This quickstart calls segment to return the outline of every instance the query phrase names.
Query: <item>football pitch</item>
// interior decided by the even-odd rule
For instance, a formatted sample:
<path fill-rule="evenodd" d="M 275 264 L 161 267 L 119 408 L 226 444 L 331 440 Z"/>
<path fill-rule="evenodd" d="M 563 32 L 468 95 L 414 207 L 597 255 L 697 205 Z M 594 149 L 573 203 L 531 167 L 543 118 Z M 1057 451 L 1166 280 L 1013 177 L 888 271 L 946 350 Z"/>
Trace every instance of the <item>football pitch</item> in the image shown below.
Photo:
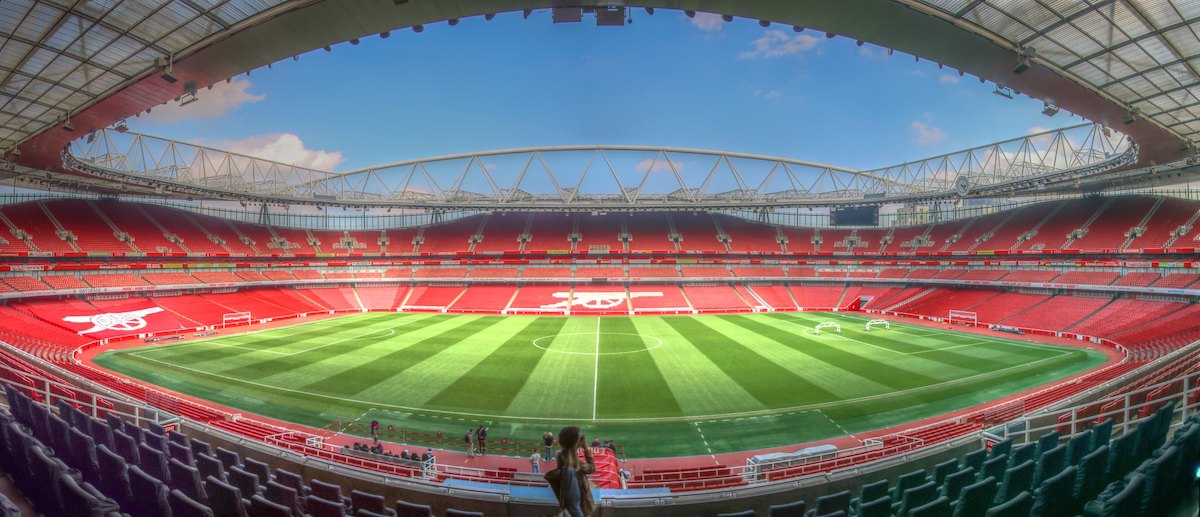
<path fill-rule="evenodd" d="M 567 424 L 580 425 L 588 436 L 614 440 L 632 458 L 696 455 L 781 446 L 876 429 L 936 415 L 991 400 L 1101 365 L 1105 355 L 1092 350 L 1044 345 L 893 322 L 890 329 L 863 329 L 868 318 L 856 314 L 810 312 L 731 315 L 611 317 L 493 316 L 395 313 L 366 313 L 229 336 L 106 352 L 95 359 L 96 364 L 156 385 L 252 413 L 320 428 L 336 421 L 378 422 L 398 440 L 419 447 L 460 448 L 466 428 L 487 425 L 493 450 L 503 442 L 539 442 L 542 433 Z M 814 334 L 817 323 L 839 322 L 843 332 Z"/>

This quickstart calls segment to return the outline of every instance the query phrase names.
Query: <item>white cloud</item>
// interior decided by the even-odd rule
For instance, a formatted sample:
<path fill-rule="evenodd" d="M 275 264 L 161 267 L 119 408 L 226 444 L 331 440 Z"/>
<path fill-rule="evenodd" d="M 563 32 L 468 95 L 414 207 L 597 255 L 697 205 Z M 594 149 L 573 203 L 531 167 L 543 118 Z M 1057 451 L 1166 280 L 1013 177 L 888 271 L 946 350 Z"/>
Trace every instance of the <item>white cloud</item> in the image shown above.
<path fill-rule="evenodd" d="M 932 145 L 940 142 L 946 139 L 948 135 L 945 131 L 931 123 L 927 123 L 922 121 L 914 121 L 909 125 L 914 134 L 913 141 L 919 145 Z"/>
<path fill-rule="evenodd" d="M 252 136 L 241 140 L 225 141 L 214 147 L 235 153 L 243 154 L 267 160 L 289 164 L 321 171 L 332 171 L 345 160 L 341 152 L 336 151 L 314 150 L 306 148 L 304 143 L 299 136 L 291 133 L 276 133 L 272 134 Z"/>
<path fill-rule="evenodd" d="M 773 100 L 781 98 L 783 96 L 783 92 L 779 90 L 775 89 L 764 90 L 762 89 L 756 89 L 753 93 L 756 98 L 760 98 L 769 100 Z"/>
<path fill-rule="evenodd" d="M 1040 144 L 1046 144 L 1050 143 L 1054 135 L 1053 133 L 1049 134 L 1043 135 L 1030 139 L 1034 142 Z M 1030 127 L 1026 131 L 1026 135 L 1032 135 L 1049 131 L 1049 129 L 1044 127 L 1035 125 Z"/>
<path fill-rule="evenodd" d="M 738 53 L 738 59 L 776 58 L 808 51 L 816 47 L 821 42 L 821 38 L 802 33 L 798 34 L 790 34 L 782 30 L 775 29 L 767 31 L 761 36 L 752 42 L 754 49 Z"/>
<path fill-rule="evenodd" d="M 697 28 L 706 32 L 713 32 L 720 31 L 725 23 L 719 14 L 702 12 L 698 12 L 690 19 L 690 23 Z"/>
<path fill-rule="evenodd" d="M 211 89 L 202 89 L 197 92 L 198 100 L 185 106 L 180 105 L 174 102 L 154 108 L 149 114 L 142 117 L 149 121 L 159 123 L 169 123 L 192 119 L 200 119 L 224 117 L 230 112 L 244 105 L 259 102 L 267 97 L 263 95 L 257 95 L 248 91 L 252 84 L 247 78 L 238 78 L 228 82 L 216 83 Z"/>
<path fill-rule="evenodd" d="M 858 54 L 862 57 L 872 59 L 880 59 L 888 57 L 888 52 L 886 48 L 876 46 L 868 44 L 864 44 L 858 48 Z"/>
<path fill-rule="evenodd" d="M 959 84 L 961 77 L 957 75 L 953 74 L 941 74 L 938 78 L 938 82 L 942 84 Z"/>
<path fill-rule="evenodd" d="M 685 167 L 683 163 L 671 161 L 660 157 L 657 160 L 649 158 L 643 160 L 635 165 L 635 169 L 639 172 L 670 172 L 673 164 L 675 172 L 682 172 Z"/>

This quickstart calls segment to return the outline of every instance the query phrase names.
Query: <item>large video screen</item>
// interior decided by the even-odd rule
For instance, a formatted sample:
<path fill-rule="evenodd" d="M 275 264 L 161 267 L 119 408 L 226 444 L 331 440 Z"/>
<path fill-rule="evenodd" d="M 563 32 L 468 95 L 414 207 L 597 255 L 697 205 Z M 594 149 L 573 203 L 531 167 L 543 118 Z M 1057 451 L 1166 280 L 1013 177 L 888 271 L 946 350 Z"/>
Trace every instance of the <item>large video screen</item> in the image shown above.
<path fill-rule="evenodd" d="M 836 209 L 831 210 L 831 225 L 836 226 L 877 226 L 879 222 L 879 214 L 877 206 L 870 206 L 866 207 L 859 207 Z"/>

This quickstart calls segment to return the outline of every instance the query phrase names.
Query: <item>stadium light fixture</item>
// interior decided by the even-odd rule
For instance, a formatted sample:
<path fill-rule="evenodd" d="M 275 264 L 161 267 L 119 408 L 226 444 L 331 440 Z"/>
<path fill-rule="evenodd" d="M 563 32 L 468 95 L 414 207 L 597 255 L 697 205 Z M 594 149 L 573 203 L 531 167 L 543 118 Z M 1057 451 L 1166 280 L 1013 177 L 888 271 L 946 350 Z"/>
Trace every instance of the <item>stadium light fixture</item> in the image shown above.
<path fill-rule="evenodd" d="M 765 28 L 769 28 L 771 24 L 771 22 L 767 20 L 759 20 L 759 26 Z"/>
<path fill-rule="evenodd" d="M 1035 49 L 1031 48 L 1021 48 L 1018 54 L 1017 64 L 1013 70 L 1013 74 L 1021 74 L 1030 69 L 1032 64 L 1032 59 L 1036 54 Z"/>
<path fill-rule="evenodd" d="M 179 105 L 181 107 L 186 106 L 195 102 L 198 101 L 198 96 L 193 92 L 187 95 L 182 101 Z"/>
<path fill-rule="evenodd" d="M 721 16 L 722 20 L 728 23 L 733 21 L 733 16 L 728 14 L 724 14 L 722 15 Z"/>
<path fill-rule="evenodd" d="M 1045 102 L 1042 112 L 1045 116 L 1051 117 L 1055 116 L 1060 110 L 1057 106 L 1049 102 Z"/>
<path fill-rule="evenodd" d="M 651 16 L 654 14 L 655 10 L 653 7 L 644 7 L 646 14 Z"/>
<path fill-rule="evenodd" d="M 447 21 L 448 25 L 453 27 L 454 26 L 458 25 L 460 21 L 460 19 L 456 18 L 452 18 L 448 20 Z"/>
<path fill-rule="evenodd" d="M 490 21 L 494 19 L 496 15 L 495 13 L 488 13 L 484 15 L 485 21 Z"/>
<path fill-rule="evenodd" d="M 993 93 L 999 96 L 1004 97 L 1008 99 L 1013 99 L 1013 91 L 1009 88 L 1001 85 L 997 85 Z"/>
<path fill-rule="evenodd" d="M 685 10 L 684 12 L 685 16 L 689 18 L 693 18 L 696 16 L 696 12 L 691 10 Z"/>
<path fill-rule="evenodd" d="M 74 131 L 75 128 L 70 118 L 70 111 L 66 112 L 62 126 L 63 129 L 67 131 Z"/>
<path fill-rule="evenodd" d="M 178 81 L 178 78 L 173 69 L 173 54 L 168 54 L 164 64 L 162 58 L 158 58 L 156 64 L 161 68 L 160 77 L 165 81 L 172 84 Z"/>
<path fill-rule="evenodd" d="M 1123 118 L 1123 123 L 1127 125 L 1132 124 L 1137 121 L 1137 117 L 1141 114 L 1140 108 L 1134 108 L 1130 109 Z"/>
<path fill-rule="evenodd" d="M 425 30 L 424 29 L 423 25 L 419 24 L 412 26 L 412 30 L 417 33 L 421 33 Z"/>
<path fill-rule="evenodd" d="M 124 133 L 128 131 L 127 121 L 123 119 L 117 122 L 114 126 L 115 130 L 120 133 Z"/>

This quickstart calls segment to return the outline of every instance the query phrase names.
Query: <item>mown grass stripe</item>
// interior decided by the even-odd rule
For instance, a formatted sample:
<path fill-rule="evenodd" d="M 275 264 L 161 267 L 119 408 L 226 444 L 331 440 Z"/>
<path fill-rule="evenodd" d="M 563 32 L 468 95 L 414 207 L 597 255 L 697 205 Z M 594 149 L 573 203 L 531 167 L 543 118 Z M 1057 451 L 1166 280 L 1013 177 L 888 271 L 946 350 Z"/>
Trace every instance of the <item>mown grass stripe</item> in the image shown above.
<path fill-rule="evenodd" d="M 544 350 L 534 347 L 532 341 L 538 338 L 558 334 L 566 323 L 566 318 L 542 317 L 533 321 L 448 386 L 429 399 L 426 404 L 437 408 L 487 411 L 509 407 L 545 354 Z"/>
<path fill-rule="evenodd" d="M 481 317 L 433 336 L 429 337 L 403 348 L 381 356 L 376 360 L 344 370 L 312 383 L 304 385 L 301 390 L 348 396 L 357 394 L 402 373 L 413 365 L 433 357 L 443 350 L 487 329 L 501 321 L 499 317 Z"/>
<path fill-rule="evenodd" d="M 330 335 L 320 342 L 316 343 L 306 340 L 306 346 L 297 350 L 294 355 L 271 356 L 251 362 L 246 362 L 235 360 L 228 361 L 229 367 L 218 371 L 224 375 L 252 379 L 261 379 L 315 365 L 330 359 L 357 352 L 365 347 L 363 339 L 351 339 L 327 346 L 322 345 L 350 337 L 342 335 Z M 376 329 L 372 326 L 358 325 L 354 335 L 361 335 L 369 332 L 386 330 L 395 327 L 397 337 L 448 321 L 445 317 L 430 316 L 417 319 L 408 319 L 392 322 L 387 326 Z M 370 338 L 369 334 L 362 338 Z"/>
<path fill-rule="evenodd" d="M 313 332 L 296 332 L 265 339 L 257 339 L 244 344 L 239 344 L 242 348 L 230 350 L 224 347 L 200 345 L 186 349 L 180 347 L 181 352 L 167 350 L 155 351 L 154 359 L 187 364 L 196 364 L 214 360 L 224 362 L 253 353 L 257 350 L 271 350 L 308 342 L 327 340 L 338 333 L 356 330 L 373 323 L 393 321 L 384 315 L 373 315 L 374 317 L 344 321 L 332 327 L 323 328 Z"/>
<path fill-rule="evenodd" d="M 761 356 L 740 342 L 741 340 L 724 335 L 692 317 L 664 317 L 664 321 L 721 369 L 727 375 L 761 403 L 768 407 L 778 407 L 836 400 L 838 396 L 826 389 Z"/>
<path fill-rule="evenodd" d="M 641 338 L 631 319 L 601 318 L 602 352 L 632 352 L 601 356 L 599 368 L 599 390 L 597 414 L 598 418 L 631 418 L 655 416 L 676 416 L 682 414 L 682 409 L 651 353 L 633 351 L 646 348 L 656 345 L 658 341 Z M 628 381 L 634 378 L 639 379 L 636 383 Z"/>
<path fill-rule="evenodd" d="M 855 325 L 843 325 L 842 336 L 904 354 L 921 353 L 910 357 L 905 361 L 929 361 L 978 373 L 999 369 L 1024 362 L 1029 358 L 1043 358 L 1056 354 L 1052 351 L 1031 350 L 1032 354 L 1021 354 L 1007 350 L 999 356 L 988 357 L 952 350 L 941 350 L 942 347 L 931 345 L 930 342 L 946 343 L 952 346 L 955 341 L 946 340 L 931 336 L 909 336 L 907 341 L 890 337 L 895 335 L 884 331 L 868 332 Z M 816 323 L 814 320 L 795 315 L 780 315 L 784 318 Z M 957 335 L 958 342 L 962 342 L 963 336 Z"/>
<path fill-rule="evenodd" d="M 751 332 L 788 346 L 800 353 L 863 377 L 867 377 L 879 383 L 894 389 L 907 389 L 939 382 L 943 379 L 930 376 L 922 373 L 896 367 L 884 362 L 850 352 L 827 344 L 817 339 L 797 340 L 787 331 L 744 316 L 732 316 L 727 319 Z"/>

